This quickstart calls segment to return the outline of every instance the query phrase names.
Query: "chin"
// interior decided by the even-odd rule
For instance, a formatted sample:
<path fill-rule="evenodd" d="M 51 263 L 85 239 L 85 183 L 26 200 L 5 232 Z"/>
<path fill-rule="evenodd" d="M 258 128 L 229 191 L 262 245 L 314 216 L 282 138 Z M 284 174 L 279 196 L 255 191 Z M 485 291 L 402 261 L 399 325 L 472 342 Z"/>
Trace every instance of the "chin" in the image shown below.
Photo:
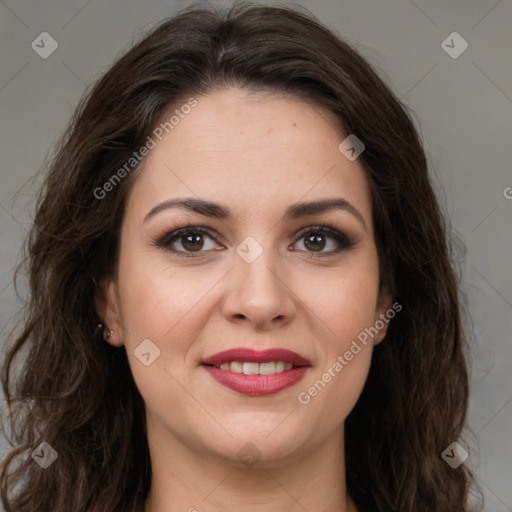
<path fill-rule="evenodd" d="M 280 415 L 277 421 L 275 415 L 270 416 L 271 421 L 262 421 L 253 417 L 241 422 L 235 422 L 231 421 L 226 429 L 232 436 L 226 435 L 214 440 L 210 437 L 205 440 L 205 448 L 219 457 L 224 459 L 227 463 L 242 467 L 251 467 L 266 468 L 275 467 L 291 462 L 297 457 L 304 454 L 304 448 L 311 436 L 304 428 L 289 422 L 290 418 L 285 419 L 287 413 Z"/>

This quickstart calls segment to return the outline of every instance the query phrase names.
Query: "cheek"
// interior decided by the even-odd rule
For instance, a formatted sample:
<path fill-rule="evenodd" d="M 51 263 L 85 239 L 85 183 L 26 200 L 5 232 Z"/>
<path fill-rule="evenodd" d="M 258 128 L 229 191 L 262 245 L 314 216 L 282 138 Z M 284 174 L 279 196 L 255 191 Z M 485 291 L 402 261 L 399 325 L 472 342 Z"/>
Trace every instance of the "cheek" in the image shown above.
<path fill-rule="evenodd" d="M 365 330 L 373 326 L 378 290 L 378 270 L 376 252 L 365 254 L 353 265 L 330 274 L 317 281 L 322 284 L 323 293 L 309 293 L 310 305 L 318 317 L 317 332 L 321 331 L 322 355 L 315 370 L 299 391 L 298 401 L 305 409 L 313 422 L 318 421 L 318 429 L 334 428 L 347 417 L 359 398 L 367 378 L 372 354 L 372 340 Z"/>
<path fill-rule="evenodd" d="M 334 341 L 325 346 L 326 351 L 332 355 L 348 349 L 351 343 L 360 333 L 373 324 L 375 316 L 375 311 L 378 295 L 379 278 L 376 251 L 367 251 L 352 260 L 350 265 L 330 271 L 323 276 L 317 276 L 313 283 L 303 277 L 303 296 L 321 321 L 325 324 L 327 339 Z"/>
<path fill-rule="evenodd" d="M 203 327 L 201 313 L 207 303 L 205 293 L 219 280 L 212 275 L 203 275 L 199 279 L 199 272 L 167 264 L 164 258 L 155 258 L 155 254 L 147 250 L 131 251 L 123 253 L 119 265 L 119 294 L 121 298 L 121 312 L 124 334 L 124 343 L 133 377 L 147 407 L 155 414 L 161 413 L 165 416 L 167 408 L 180 411 L 183 406 L 183 389 L 179 384 L 186 376 L 187 369 L 184 363 L 191 344 L 198 336 Z M 159 352 L 157 357 L 147 366 L 137 357 L 138 349 L 142 341 L 150 339 Z M 165 410 L 161 405 L 166 404 Z"/>
<path fill-rule="evenodd" d="M 219 279 L 218 272 L 213 271 L 209 272 L 199 271 L 199 268 L 187 268 L 165 263 L 165 258 L 155 258 L 155 254 L 145 250 L 125 255 L 120 261 L 119 276 L 119 288 L 122 299 L 122 316 L 127 330 L 125 343 L 132 345 L 139 338 L 152 337 L 162 343 L 165 349 L 165 340 L 178 337 L 173 332 L 177 334 L 184 329 L 189 319 L 201 310 L 202 302 L 207 303 L 207 292 Z"/>

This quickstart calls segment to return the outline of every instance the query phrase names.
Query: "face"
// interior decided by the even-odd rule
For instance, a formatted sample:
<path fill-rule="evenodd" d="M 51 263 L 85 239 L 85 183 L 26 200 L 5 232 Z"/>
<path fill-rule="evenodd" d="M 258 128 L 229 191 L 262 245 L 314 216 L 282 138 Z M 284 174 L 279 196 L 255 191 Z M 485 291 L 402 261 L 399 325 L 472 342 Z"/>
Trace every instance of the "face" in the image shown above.
<path fill-rule="evenodd" d="M 148 438 L 167 440 L 202 454 L 237 462 L 239 449 L 252 442 L 263 464 L 289 460 L 317 447 L 335 434 L 343 434 L 343 422 L 357 401 L 367 377 L 373 345 L 384 337 L 386 326 L 363 344 L 361 333 L 376 323 L 390 306 L 388 297 L 378 295 L 378 257 L 374 237 L 369 187 L 360 164 L 345 157 L 337 147 L 345 138 L 329 113 L 294 98 L 272 95 L 260 95 L 232 89 L 196 98 L 197 104 L 151 151 L 130 192 L 121 229 L 119 267 L 116 278 L 106 283 L 102 313 L 107 328 L 115 331 L 108 343 L 125 347 L 134 378 L 146 405 Z M 179 206 L 170 202 L 191 198 L 197 203 Z M 326 201 L 333 201 L 337 206 L 308 205 Z"/>

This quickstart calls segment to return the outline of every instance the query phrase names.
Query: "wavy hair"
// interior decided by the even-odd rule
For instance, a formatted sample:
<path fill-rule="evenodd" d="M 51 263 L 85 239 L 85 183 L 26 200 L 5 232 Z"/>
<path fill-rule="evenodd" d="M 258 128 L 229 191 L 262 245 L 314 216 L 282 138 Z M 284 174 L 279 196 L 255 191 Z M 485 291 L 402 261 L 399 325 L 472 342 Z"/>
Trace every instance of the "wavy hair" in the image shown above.
<path fill-rule="evenodd" d="M 477 479 L 464 463 L 454 470 L 440 457 L 446 446 L 465 435 L 469 382 L 469 345 L 463 328 L 458 280 L 449 254 L 448 231 L 429 176 L 427 159 L 409 111 L 385 84 L 374 68 L 346 41 L 311 15 L 294 7 L 240 4 L 223 9 L 194 5 L 161 22 L 117 59 L 83 98 L 47 167 L 46 179 L 38 197 L 33 226 L 26 240 L 24 266 L 28 270 L 30 292 L 21 327 L 10 335 L 2 373 L 11 448 L 0 469 L 0 497 L 7 512 L 141 512 L 151 483 L 151 468 L 146 435 L 144 403 L 131 374 L 124 347 L 115 348 L 104 342 L 97 326 L 101 321 L 95 307 L 99 281 L 116 272 L 120 226 L 127 196 L 143 161 L 100 200 L 96 192 L 142 147 L 163 115 L 186 98 L 234 86 L 248 90 L 284 93 L 333 112 L 344 134 L 355 134 L 367 147 L 358 158 L 370 186 L 381 283 L 404 308 L 390 324 L 386 339 L 375 347 L 368 379 L 359 400 L 345 422 L 347 489 L 360 511 L 466 512 L 473 509 L 469 497 Z M 58 459 L 44 471 L 29 456 L 45 440 L 58 452 Z"/>

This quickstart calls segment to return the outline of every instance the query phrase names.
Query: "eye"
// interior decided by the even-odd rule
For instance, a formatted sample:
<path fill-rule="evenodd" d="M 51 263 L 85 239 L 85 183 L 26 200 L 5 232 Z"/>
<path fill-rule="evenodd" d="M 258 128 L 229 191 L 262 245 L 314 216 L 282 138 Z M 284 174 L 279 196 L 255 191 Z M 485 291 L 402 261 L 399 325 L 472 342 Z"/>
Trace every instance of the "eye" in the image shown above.
<path fill-rule="evenodd" d="M 303 239 L 302 245 L 305 247 L 307 252 L 317 253 L 321 253 L 322 256 L 326 256 L 338 253 L 355 245 L 356 242 L 352 240 L 344 234 L 337 230 L 328 226 L 313 226 L 302 230 L 297 236 Z M 333 250 L 323 251 L 324 248 L 330 246 L 335 248 Z M 331 242 L 329 245 L 329 238 Z"/>
<path fill-rule="evenodd" d="M 208 228 L 198 226 L 188 226 L 167 234 L 157 242 L 157 245 L 166 249 L 174 253 L 180 254 L 186 257 L 195 257 L 194 253 L 200 253 L 205 246 L 205 237 L 215 242 L 215 238 Z M 219 245 L 213 244 L 209 248 L 207 243 L 206 246 L 206 250 L 214 250 Z M 186 250 L 184 251 L 176 248 L 175 245 Z"/>
<path fill-rule="evenodd" d="M 179 254 L 185 257 L 194 257 L 199 256 L 202 251 L 219 249 L 215 236 L 210 229 L 200 226 L 188 226 L 167 234 L 162 238 L 156 242 L 156 245 L 174 253 Z M 303 238 L 303 246 L 307 252 L 316 253 L 321 253 L 322 257 L 338 253 L 353 246 L 356 242 L 337 230 L 328 226 L 313 226 L 303 230 L 296 236 L 300 239 Z M 330 238 L 330 245 L 335 247 L 329 251 L 323 251 L 329 243 Z M 214 243 L 209 246 L 205 242 L 205 238 L 209 239 Z"/>

